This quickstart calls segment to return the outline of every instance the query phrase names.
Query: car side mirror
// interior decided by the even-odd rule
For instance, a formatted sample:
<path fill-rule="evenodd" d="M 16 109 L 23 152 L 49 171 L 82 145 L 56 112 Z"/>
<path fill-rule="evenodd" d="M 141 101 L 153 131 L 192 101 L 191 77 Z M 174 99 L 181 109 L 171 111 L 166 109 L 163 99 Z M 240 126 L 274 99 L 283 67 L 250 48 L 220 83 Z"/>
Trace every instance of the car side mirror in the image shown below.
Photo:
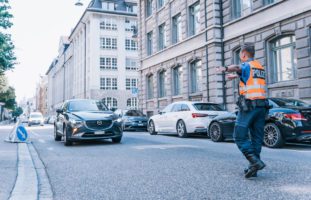
<path fill-rule="evenodd" d="M 63 113 L 63 110 L 61 109 L 57 109 L 56 111 L 58 114 Z"/>

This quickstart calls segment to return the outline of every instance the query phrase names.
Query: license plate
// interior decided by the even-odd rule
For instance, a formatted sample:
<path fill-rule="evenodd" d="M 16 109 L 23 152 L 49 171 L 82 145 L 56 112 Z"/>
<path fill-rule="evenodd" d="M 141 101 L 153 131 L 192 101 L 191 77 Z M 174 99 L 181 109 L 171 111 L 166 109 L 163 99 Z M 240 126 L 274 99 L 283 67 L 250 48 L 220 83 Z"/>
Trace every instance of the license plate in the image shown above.
<path fill-rule="evenodd" d="M 144 124 L 140 123 L 142 124 L 138 124 L 138 126 L 144 126 Z"/>
<path fill-rule="evenodd" d="M 96 135 L 100 135 L 105 134 L 105 131 L 98 131 L 93 133 Z"/>

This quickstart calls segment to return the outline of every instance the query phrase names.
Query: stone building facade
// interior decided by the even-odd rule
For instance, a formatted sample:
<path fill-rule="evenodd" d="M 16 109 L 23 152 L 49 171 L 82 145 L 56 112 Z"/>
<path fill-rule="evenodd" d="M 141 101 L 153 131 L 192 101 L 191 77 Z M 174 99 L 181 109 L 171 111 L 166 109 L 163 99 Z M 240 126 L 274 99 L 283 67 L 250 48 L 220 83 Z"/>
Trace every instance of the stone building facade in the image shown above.
<path fill-rule="evenodd" d="M 254 42 L 256 51 L 255 57 L 264 65 L 267 71 L 267 89 L 269 97 L 282 97 L 300 99 L 311 103 L 311 65 L 310 61 L 311 21 L 311 1 L 304 0 L 177 0 L 139 0 L 139 42 L 141 62 L 140 75 L 140 100 L 142 109 L 149 115 L 154 114 L 171 102 L 183 100 L 206 101 L 220 103 L 230 110 L 234 109 L 237 96 L 237 81 L 226 81 L 223 75 L 216 74 L 214 67 L 239 63 L 238 56 L 240 45 L 245 42 Z"/>
<path fill-rule="evenodd" d="M 77 24 L 74 28 L 69 37 L 62 37 L 60 41 L 58 57 L 53 61 L 47 73 L 49 82 L 49 107 L 52 112 L 66 100 L 69 99 L 82 98 L 102 100 L 109 108 L 113 107 L 123 109 L 138 107 L 138 99 L 136 94 L 134 94 L 138 86 L 138 47 L 137 42 L 133 37 L 133 31 L 137 25 L 137 5 L 136 0 L 92 0 Z"/>

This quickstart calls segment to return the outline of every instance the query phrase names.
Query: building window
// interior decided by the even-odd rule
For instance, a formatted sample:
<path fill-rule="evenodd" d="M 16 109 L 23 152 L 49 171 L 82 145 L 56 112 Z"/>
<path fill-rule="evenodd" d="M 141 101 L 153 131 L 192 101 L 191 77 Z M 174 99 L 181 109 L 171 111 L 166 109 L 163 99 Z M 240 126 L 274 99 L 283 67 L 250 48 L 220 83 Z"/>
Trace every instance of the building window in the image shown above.
<path fill-rule="evenodd" d="M 295 52 L 295 36 L 284 36 L 286 37 L 279 38 L 274 40 L 270 42 L 270 63 L 272 74 L 271 72 L 272 77 L 270 77 L 272 82 L 276 82 L 292 80 L 296 79 L 297 75 L 297 60 Z"/>
<path fill-rule="evenodd" d="M 137 13 L 137 5 L 131 4 L 126 4 L 126 12 L 133 13 Z"/>
<path fill-rule="evenodd" d="M 126 78 L 126 90 L 129 90 L 136 89 L 138 85 L 138 79 L 132 78 Z"/>
<path fill-rule="evenodd" d="M 195 35 L 199 33 L 200 27 L 200 6 L 199 2 L 198 2 L 193 5 L 189 7 L 189 36 Z"/>
<path fill-rule="evenodd" d="M 152 8 L 153 0 L 146 0 L 146 16 L 148 17 L 152 15 Z"/>
<path fill-rule="evenodd" d="M 154 97 L 153 90 L 153 75 L 151 75 L 147 77 L 147 97 L 148 99 L 152 99 Z"/>
<path fill-rule="evenodd" d="M 101 39 L 101 43 L 100 45 L 102 49 L 117 49 L 117 39 L 115 38 L 101 38 L 100 41 Z"/>
<path fill-rule="evenodd" d="M 128 50 L 136 51 L 138 48 L 137 42 L 135 40 L 131 39 L 126 39 L 125 42 L 125 49 Z"/>
<path fill-rule="evenodd" d="M 151 32 L 147 33 L 147 53 L 148 57 L 150 55 L 152 55 L 153 51 L 153 41 L 152 36 L 153 38 L 153 34 L 154 33 Z"/>
<path fill-rule="evenodd" d="M 117 108 L 118 106 L 118 104 L 117 99 L 110 97 L 105 97 L 107 98 L 103 98 L 102 101 L 109 109 L 113 108 Z"/>
<path fill-rule="evenodd" d="M 137 26 L 137 21 L 135 20 L 131 20 L 126 18 L 125 21 L 125 31 L 130 32 L 134 33 L 133 32 L 135 31 L 135 27 Z"/>
<path fill-rule="evenodd" d="M 182 79 L 183 71 L 182 66 L 178 66 L 178 67 L 173 68 L 173 95 L 181 95 L 182 87 Z"/>
<path fill-rule="evenodd" d="M 137 60 L 135 59 L 126 58 L 126 70 L 131 70 L 136 71 L 138 68 L 137 64 Z"/>
<path fill-rule="evenodd" d="M 157 8 L 159 9 L 163 7 L 165 3 L 165 0 L 157 0 L 157 5 L 158 7 Z"/>
<path fill-rule="evenodd" d="M 102 9 L 105 10 L 110 11 L 114 11 L 115 9 L 115 3 L 111 2 L 102 2 Z"/>
<path fill-rule="evenodd" d="M 271 4 L 275 2 L 275 0 L 264 0 L 264 5 L 266 5 Z"/>
<path fill-rule="evenodd" d="M 191 87 L 191 93 L 201 92 L 202 90 L 202 62 L 200 61 L 195 61 L 190 64 L 190 77 L 191 83 L 190 81 Z"/>
<path fill-rule="evenodd" d="M 159 51 L 164 49 L 166 47 L 166 43 L 165 30 L 165 24 L 163 24 L 159 26 L 158 31 L 159 33 L 158 38 L 159 36 L 158 41 L 158 49 Z"/>
<path fill-rule="evenodd" d="M 106 18 L 102 20 L 100 24 L 100 29 L 107 30 L 117 30 L 117 24 L 115 19 L 111 18 Z"/>
<path fill-rule="evenodd" d="M 165 80 L 166 76 L 165 78 L 166 72 L 164 71 L 162 71 L 158 73 L 158 97 L 160 98 L 166 96 L 165 85 Z"/>
<path fill-rule="evenodd" d="M 117 70 L 117 58 L 107 57 L 101 57 L 100 60 L 100 69 L 103 70 Z"/>
<path fill-rule="evenodd" d="M 118 89 L 118 85 L 117 78 L 100 78 L 100 89 L 103 90 L 116 90 Z"/>
<path fill-rule="evenodd" d="M 172 22 L 173 20 L 172 31 L 172 43 L 174 44 L 180 42 L 182 39 L 182 28 L 181 15 L 179 14 L 174 17 L 173 16 Z"/>
<path fill-rule="evenodd" d="M 234 19 L 239 18 L 243 16 L 245 16 L 251 13 L 252 9 L 252 0 L 232 0 L 232 18 Z"/>
<path fill-rule="evenodd" d="M 232 85 L 234 100 L 237 101 L 238 95 L 239 80 L 240 81 L 238 78 L 232 80 Z M 237 65 L 240 65 L 241 64 L 240 55 L 240 49 L 238 49 L 234 51 L 233 54 L 233 63 Z"/>
<path fill-rule="evenodd" d="M 137 98 L 129 98 L 127 101 L 127 108 L 137 108 L 138 106 L 138 102 Z"/>

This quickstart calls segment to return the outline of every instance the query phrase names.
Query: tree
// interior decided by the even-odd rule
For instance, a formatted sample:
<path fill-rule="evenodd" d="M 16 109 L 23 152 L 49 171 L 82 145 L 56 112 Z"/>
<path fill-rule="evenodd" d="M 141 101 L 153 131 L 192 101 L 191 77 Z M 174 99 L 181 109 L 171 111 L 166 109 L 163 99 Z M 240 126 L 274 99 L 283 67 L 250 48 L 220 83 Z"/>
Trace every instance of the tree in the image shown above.
<path fill-rule="evenodd" d="M 12 113 L 13 117 L 17 117 L 21 115 L 23 113 L 23 109 L 21 107 L 17 107 L 17 109 L 16 107 Z"/>
<path fill-rule="evenodd" d="M 0 102 L 4 102 L 5 103 L 4 107 L 9 109 L 14 110 L 15 108 L 16 103 L 15 98 L 16 98 L 15 93 L 15 89 L 12 87 L 7 87 L 9 88 L 5 91 L 0 93 Z"/>
<path fill-rule="evenodd" d="M 9 28 L 13 25 L 11 21 L 9 20 L 14 16 L 8 11 L 12 8 L 9 5 L 9 0 L 0 0 L 0 75 L 3 75 L 6 70 L 13 69 L 13 68 L 16 63 L 16 59 L 14 51 L 15 46 L 14 45 L 11 39 L 11 35 L 9 34 L 3 33 L 3 31 Z"/>

